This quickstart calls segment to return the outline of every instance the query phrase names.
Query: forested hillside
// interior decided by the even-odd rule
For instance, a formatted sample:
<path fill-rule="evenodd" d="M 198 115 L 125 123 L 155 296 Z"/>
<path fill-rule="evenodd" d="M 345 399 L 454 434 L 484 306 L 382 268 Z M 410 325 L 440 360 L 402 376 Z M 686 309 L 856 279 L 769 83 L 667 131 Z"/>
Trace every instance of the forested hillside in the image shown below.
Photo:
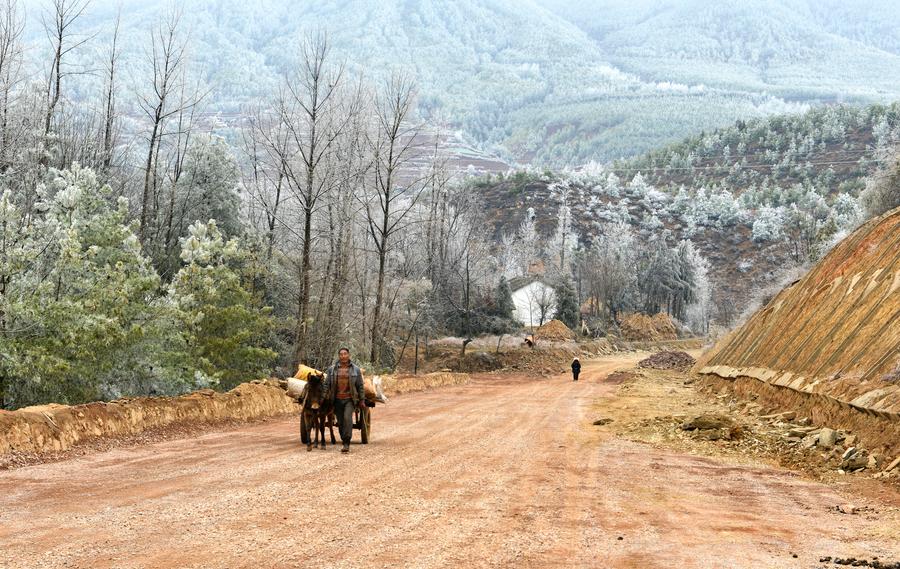
<path fill-rule="evenodd" d="M 701 134 L 631 160 L 555 173 L 534 171 L 480 180 L 474 184 L 488 205 L 496 239 L 512 245 L 529 233 L 521 228 L 532 216 L 538 232 L 550 242 L 548 256 L 557 256 L 559 226 L 569 227 L 571 255 L 579 257 L 579 265 L 595 265 L 598 256 L 623 257 L 636 242 L 652 247 L 657 241 L 672 247 L 689 238 L 709 263 L 714 323 L 729 324 L 768 288 L 796 268 L 820 257 L 835 241 L 859 223 L 865 215 L 861 196 L 873 174 L 892 164 L 891 152 L 900 140 L 900 104 L 867 107 L 839 106 L 818 108 L 802 114 L 739 122 L 733 126 Z"/>
<path fill-rule="evenodd" d="M 817 108 L 803 114 L 752 120 L 742 120 L 729 127 L 697 135 L 629 160 L 615 162 L 610 168 L 623 173 L 642 173 L 651 184 L 675 193 L 684 187 L 687 191 L 718 187 L 733 190 L 736 194 L 751 193 L 743 199 L 759 205 L 779 205 L 776 199 L 767 203 L 755 195 L 798 185 L 817 188 L 824 194 L 848 193 L 856 197 L 865 184 L 865 179 L 874 172 L 883 156 L 900 141 L 900 103 L 862 107 L 842 105 Z"/>
<path fill-rule="evenodd" d="M 744 119 L 805 110 L 808 104 L 845 99 L 862 102 L 887 101 L 900 95 L 900 59 L 889 40 L 872 41 L 860 31 L 879 14 L 894 23 L 897 17 L 888 10 L 851 10 L 821 21 L 826 11 L 800 0 L 792 2 L 683 2 L 672 8 L 660 3 L 489 0 L 389 2 L 341 0 L 296 3 L 283 0 L 197 0 L 184 10 L 185 28 L 190 31 L 192 71 L 210 91 L 200 111 L 211 114 L 208 127 L 232 137 L 248 106 L 274 90 L 297 57 L 297 40 L 308 31 L 320 29 L 330 33 L 336 56 L 375 85 L 400 67 L 417 78 L 420 89 L 419 110 L 429 121 L 458 130 L 462 140 L 507 161 L 559 167 L 633 156 L 703 130 L 709 130 Z M 165 10 L 165 3 L 127 0 L 122 4 L 121 57 L 130 69 L 126 82 L 139 82 L 150 26 Z M 79 24 L 85 34 L 98 33 L 99 46 L 109 41 L 118 3 L 107 0 L 92 3 Z M 32 16 L 28 37 L 36 46 L 28 53 L 39 60 L 47 46 L 40 24 L 40 0 L 25 3 Z M 73 50 L 69 57 L 75 69 L 91 70 L 99 48 Z M 89 97 L 97 75 L 72 76 L 79 96 Z"/>
<path fill-rule="evenodd" d="M 624 1 L 620 0 L 538 0 L 541 4 L 576 25 L 595 41 L 604 57 L 625 71 L 645 79 L 705 85 L 722 89 L 755 92 L 764 90 L 789 100 L 857 101 L 895 95 L 900 57 L 896 33 L 900 26 L 900 13 L 894 3 L 876 0 L 849 3 L 832 0 L 769 0 L 708 2 L 701 0 Z"/>

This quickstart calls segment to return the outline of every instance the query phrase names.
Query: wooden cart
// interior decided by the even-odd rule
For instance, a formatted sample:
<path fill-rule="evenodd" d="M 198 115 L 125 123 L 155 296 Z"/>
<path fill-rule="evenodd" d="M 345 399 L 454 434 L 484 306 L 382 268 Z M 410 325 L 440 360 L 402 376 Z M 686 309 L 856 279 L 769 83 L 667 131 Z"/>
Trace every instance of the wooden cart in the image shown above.
<path fill-rule="evenodd" d="M 368 444 L 369 442 L 371 431 L 371 418 L 372 410 L 375 406 L 375 403 L 367 400 L 365 406 L 355 411 L 354 416 L 355 418 L 353 428 L 360 430 L 361 440 L 361 444 Z"/>

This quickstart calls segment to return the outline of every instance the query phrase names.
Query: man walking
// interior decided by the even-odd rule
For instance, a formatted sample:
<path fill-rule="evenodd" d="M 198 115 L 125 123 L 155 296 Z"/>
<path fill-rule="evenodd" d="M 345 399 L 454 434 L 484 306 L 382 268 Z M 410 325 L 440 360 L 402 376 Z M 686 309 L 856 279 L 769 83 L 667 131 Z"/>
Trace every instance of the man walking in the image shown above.
<path fill-rule="evenodd" d="M 573 381 L 578 381 L 581 369 L 581 365 L 579 359 L 579 358 L 575 357 L 571 365 L 573 377 Z"/>
<path fill-rule="evenodd" d="M 351 360 L 349 349 L 344 347 L 339 350 L 338 361 L 327 370 L 327 384 L 326 392 L 333 402 L 335 414 L 339 427 L 343 453 L 348 453 L 353 429 L 354 410 L 365 405 L 365 396 L 362 372 Z"/>

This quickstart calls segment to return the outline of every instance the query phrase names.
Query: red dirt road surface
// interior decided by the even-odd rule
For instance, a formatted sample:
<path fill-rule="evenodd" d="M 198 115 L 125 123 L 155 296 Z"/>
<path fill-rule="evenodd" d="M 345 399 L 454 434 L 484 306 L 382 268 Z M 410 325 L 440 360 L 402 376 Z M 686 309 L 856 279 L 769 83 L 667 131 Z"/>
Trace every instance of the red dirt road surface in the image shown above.
<path fill-rule="evenodd" d="M 592 424 L 598 400 L 614 396 L 615 386 L 602 382 L 608 372 L 646 357 L 646 353 L 587 363 L 578 384 L 567 377 L 485 376 L 468 385 L 397 397 L 373 414 L 373 444 L 353 446 L 350 455 L 340 455 L 338 446 L 309 453 L 299 444 L 296 420 L 283 420 L 152 445 L 117 450 L 66 461 L 0 472 L 0 568 L 73 568 L 514 567 L 756 568 L 823 567 L 819 557 L 853 555 L 900 560 L 900 545 L 881 532 L 877 518 L 844 515 L 832 509 L 848 500 L 830 486 L 809 482 L 790 472 L 759 466 L 743 466 L 656 449 L 602 434 Z"/>

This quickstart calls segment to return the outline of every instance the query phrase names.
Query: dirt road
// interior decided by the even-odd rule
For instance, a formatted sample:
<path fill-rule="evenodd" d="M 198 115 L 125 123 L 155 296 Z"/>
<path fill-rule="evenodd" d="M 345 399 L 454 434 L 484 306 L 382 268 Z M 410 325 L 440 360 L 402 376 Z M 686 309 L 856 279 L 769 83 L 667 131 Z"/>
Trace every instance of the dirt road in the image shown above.
<path fill-rule="evenodd" d="M 309 453 L 299 446 L 296 421 L 280 421 L 135 448 L 0 473 L 0 568 L 149 568 L 428 567 L 821 567 L 820 556 L 878 554 L 883 559 L 900 559 L 900 546 L 879 532 L 878 520 L 861 515 L 851 517 L 830 510 L 847 500 L 829 487 L 808 482 L 788 472 L 762 467 L 736 465 L 654 449 L 603 435 L 593 425 L 597 398 L 612 397 L 614 386 L 602 380 L 609 371 L 638 359 L 633 356 L 588 363 L 577 385 L 565 376 L 548 379 L 518 377 L 480 378 L 471 385 L 403 396 L 375 410 L 372 445 L 355 447 L 348 457 L 334 447 Z"/>

